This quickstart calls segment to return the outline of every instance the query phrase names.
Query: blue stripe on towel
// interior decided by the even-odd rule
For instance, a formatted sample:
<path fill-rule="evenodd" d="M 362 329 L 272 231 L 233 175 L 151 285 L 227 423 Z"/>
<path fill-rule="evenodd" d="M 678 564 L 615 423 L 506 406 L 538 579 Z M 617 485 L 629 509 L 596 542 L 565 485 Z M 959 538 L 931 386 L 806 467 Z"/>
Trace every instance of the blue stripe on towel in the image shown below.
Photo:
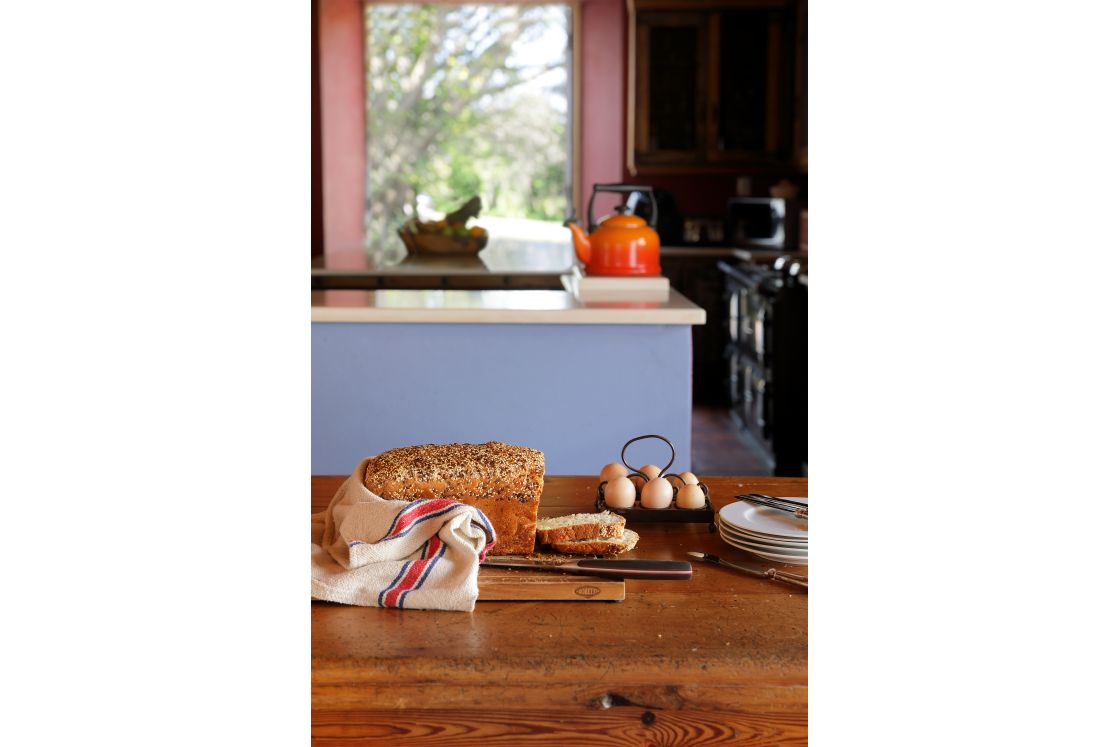
<path fill-rule="evenodd" d="M 380 608 L 384 606 L 383 602 L 384 596 L 394 588 L 401 580 L 410 566 L 411 561 L 404 563 L 395 579 L 391 583 L 391 584 L 381 591 L 378 597 L 377 603 Z"/>
<path fill-rule="evenodd" d="M 446 552 L 447 544 L 441 542 L 441 547 L 437 554 L 430 562 L 428 567 L 412 589 L 402 593 L 397 606 L 404 607 L 405 598 L 413 591 L 422 587 L 428 577 L 436 565 Z"/>
<path fill-rule="evenodd" d="M 495 533 L 488 519 L 482 511 L 476 507 L 472 506 L 482 522 L 482 526 L 477 523 L 479 522 L 471 521 L 482 528 L 487 535 L 488 539 L 488 543 L 495 541 Z"/>
<path fill-rule="evenodd" d="M 399 511 L 393 519 L 386 533 L 385 537 L 388 537 L 396 526 L 397 522 L 403 514 L 426 499 L 418 499 L 409 503 Z"/>
<path fill-rule="evenodd" d="M 405 529 L 397 534 L 388 535 L 377 542 L 383 542 L 404 537 L 416 527 L 429 519 L 438 517 L 459 508 L 465 504 L 455 503 L 444 508 L 420 517 Z"/>

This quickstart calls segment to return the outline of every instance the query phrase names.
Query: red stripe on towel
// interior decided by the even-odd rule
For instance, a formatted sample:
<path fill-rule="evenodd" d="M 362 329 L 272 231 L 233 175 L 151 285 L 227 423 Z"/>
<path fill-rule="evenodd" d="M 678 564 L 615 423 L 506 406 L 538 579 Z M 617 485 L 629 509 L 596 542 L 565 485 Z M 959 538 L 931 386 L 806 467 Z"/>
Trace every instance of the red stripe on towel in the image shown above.
<path fill-rule="evenodd" d="M 402 594 L 413 589 L 419 579 L 423 577 L 429 566 L 433 565 L 437 559 L 436 554 L 441 543 L 437 535 L 433 535 L 429 540 L 427 548 L 428 558 L 424 560 L 411 561 L 410 566 L 399 583 L 384 596 L 384 607 L 397 607 Z"/>
<path fill-rule="evenodd" d="M 423 501 L 399 516 L 387 534 L 388 538 L 402 533 L 408 529 L 410 525 L 430 514 L 458 502 L 450 499 L 432 499 Z"/>

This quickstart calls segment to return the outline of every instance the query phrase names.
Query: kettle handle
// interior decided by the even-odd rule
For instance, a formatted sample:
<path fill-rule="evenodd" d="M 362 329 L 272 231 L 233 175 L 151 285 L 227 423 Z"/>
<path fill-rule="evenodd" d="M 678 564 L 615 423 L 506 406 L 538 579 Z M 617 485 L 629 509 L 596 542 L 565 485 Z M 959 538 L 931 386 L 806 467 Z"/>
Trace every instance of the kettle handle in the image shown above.
<path fill-rule="evenodd" d="M 636 192 L 640 192 L 648 194 L 651 206 L 651 218 L 649 222 L 650 227 L 656 230 L 658 213 L 653 187 L 642 185 L 630 185 L 623 183 L 611 183 L 607 184 L 594 184 L 591 196 L 589 200 L 587 216 L 588 222 L 588 232 L 597 228 L 593 210 L 593 204 L 597 193 L 602 192 L 628 194 Z"/>

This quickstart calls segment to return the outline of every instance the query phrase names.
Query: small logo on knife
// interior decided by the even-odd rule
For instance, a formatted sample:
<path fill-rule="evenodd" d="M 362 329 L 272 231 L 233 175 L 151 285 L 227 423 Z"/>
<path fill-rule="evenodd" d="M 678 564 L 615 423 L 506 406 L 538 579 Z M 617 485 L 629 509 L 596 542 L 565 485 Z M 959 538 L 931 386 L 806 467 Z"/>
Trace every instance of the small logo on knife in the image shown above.
<path fill-rule="evenodd" d="M 598 595 L 601 591 L 600 587 L 586 585 L 575 588 L 575 593 L 585 598 L 589 598 Z"/>

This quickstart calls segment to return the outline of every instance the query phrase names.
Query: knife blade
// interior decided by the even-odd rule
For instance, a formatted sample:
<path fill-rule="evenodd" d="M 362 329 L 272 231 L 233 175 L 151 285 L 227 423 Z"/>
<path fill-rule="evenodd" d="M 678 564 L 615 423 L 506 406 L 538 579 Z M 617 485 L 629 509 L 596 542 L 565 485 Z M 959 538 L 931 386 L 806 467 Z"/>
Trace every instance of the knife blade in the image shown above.
<path fill-rule="evenodd" d="M 608 578 L 621 578 L 663 580 L 689 580 L 692 575 L 692 564 L 686 561 L 643 560 L 639 559 L 584 559 L 557 563 L 553 562 L 516 558 L 507 559 L 498 557 L 482 561 L 481 566 L 548 571 L 591 575 Z"/>
<path fill-rule="evenodd" d="M 756 577 L 781 581 L 808 589 L 808 578 L 800 575 L 778 570 L 771 568 L 764 571 L 730 562 L 710 553 L 690 552 L 688 554 L 708 562 L 729 567 Z"/>

